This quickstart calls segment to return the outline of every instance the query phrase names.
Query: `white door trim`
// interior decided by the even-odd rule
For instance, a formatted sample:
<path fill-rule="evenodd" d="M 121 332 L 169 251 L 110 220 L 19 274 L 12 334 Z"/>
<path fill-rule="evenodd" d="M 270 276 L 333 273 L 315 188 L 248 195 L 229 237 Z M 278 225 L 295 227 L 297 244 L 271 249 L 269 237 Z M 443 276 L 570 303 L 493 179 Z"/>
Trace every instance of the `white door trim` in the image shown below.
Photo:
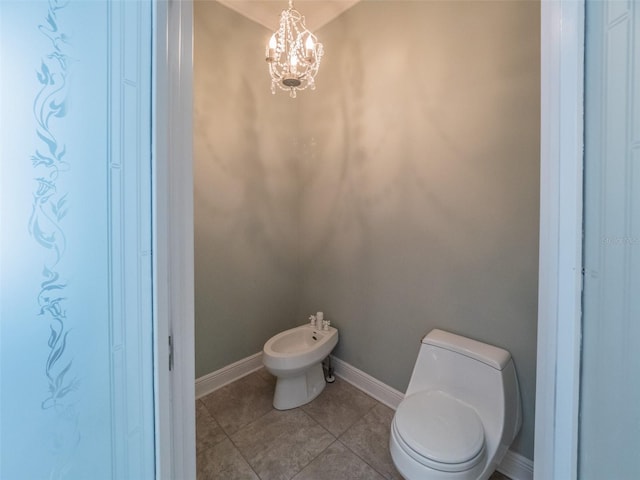
<path fill-rule="evenodd" d="M 580 349 L 581 339 L 582 238 L 583 118 L 584 0 L 559 1 L 555 0 L 543 0 L 541 7 L 541 168 L 538 332 L 534 478 L 541 480 L 563 479 L 576 480 L 577 468 Z"/>
<path fill-rule="evenodd" d="M 192 16 L 193 8 L 192 1 L 160 0 L 154 2 L 155 63 L 154 67 L 154 162 L 153 166 L 154 252 L 155 361 L 156 369 L 156 478 L 162 480 L 195 479 L 195 394 L 193 381 L 195 376 L 194 330 L 193 197 L 192 158 Z M 168 336 L 172 336 L 173 352 L 169 348 Z M 174 365 L 169 373 L 170 353 Z"/>
<path fill-rule="evenodd" d="M 582 166 L 584 18 L 584 0 L 543 0 L 541 8 L 541 148 L 539 309 L 535 445 L 535 479 L 576 479 L 577 457 L 577 428 L 579 375 L 581 266 L 582 242 Z M 157 271 L 156 314 L 158 319 L 157 364 L 162 366 L 168 359 L 168 350 L 164 344 L 171 327 L 171 319 L 180 319 L 173 327 L 176 362 L 172 384 L 163 374 L 158 377 L 158 478 L 195 478 L 195 456 L 193 372 L 193 249 L 191 131 L 192 58 L 192 0 L 156 2 L 158 81 L 157 99 L 170 99 L 165 112 L 159 103 L 155 117 L 159 126 L 156 140 L 166 138 L 167 146 L 157 142 L 158 182 L 155 194 L 158 233 L 165 232 L 167 238 L 158 238 L 154 254 Z M 171 391 L 174 395 L 173 404 L 164 396 Z"/>

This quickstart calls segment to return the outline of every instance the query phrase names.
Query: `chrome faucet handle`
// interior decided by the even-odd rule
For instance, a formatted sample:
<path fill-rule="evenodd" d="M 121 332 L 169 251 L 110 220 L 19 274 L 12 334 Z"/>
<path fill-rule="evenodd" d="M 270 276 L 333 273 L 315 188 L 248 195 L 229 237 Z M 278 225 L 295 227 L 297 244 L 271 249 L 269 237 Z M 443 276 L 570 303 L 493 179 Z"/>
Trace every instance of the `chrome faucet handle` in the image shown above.
<path fill-rule="evenodd" d="M 328 326 L 329 327 L 331 322 L 328 320 L 323 320 L 323 330 L 328 330 Z"/>

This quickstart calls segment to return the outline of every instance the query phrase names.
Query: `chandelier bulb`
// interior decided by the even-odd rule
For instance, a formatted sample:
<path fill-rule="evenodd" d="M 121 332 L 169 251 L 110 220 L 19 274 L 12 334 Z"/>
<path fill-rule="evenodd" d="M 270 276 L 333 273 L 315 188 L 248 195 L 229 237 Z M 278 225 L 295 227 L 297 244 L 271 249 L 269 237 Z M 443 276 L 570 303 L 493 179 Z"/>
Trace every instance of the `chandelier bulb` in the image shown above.
<path fill-rule="evenodd" d="M 266 58 L 267 62 L 273 62 L 274 60 L 277 43 L 275 32 L 271 37 L 269 41 L 266 54 Z"/>
<path fill-rule="evenodd" d="M 308 59 L 312 59 L 315 48 L 315 45 L 313 39 L 311 35 L 308 35 L 306 40 L 305 42 L 306 52 L 306 56 Z"/>

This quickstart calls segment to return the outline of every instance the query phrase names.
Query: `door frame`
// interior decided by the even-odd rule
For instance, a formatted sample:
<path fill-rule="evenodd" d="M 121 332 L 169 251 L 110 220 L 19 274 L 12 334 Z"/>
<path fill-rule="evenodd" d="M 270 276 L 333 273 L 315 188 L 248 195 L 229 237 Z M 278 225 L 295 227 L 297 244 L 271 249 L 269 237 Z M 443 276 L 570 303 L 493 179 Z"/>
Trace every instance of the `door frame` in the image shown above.
<path fill-rule="evenodd" d="M 581 332 L 583 174 L 584 46 L 584 0 L 541 0 L 541 148 L 539 281 L 535 441 L 534 478 L 539 480 L 558 479 L 576 480 L 577 475 L 579 392 Z"/>
<path fill-rule="evenodd" d="M 582 224 L 584 45 L 584 0 L 541 0 L 541 140 L 539 282 L 534 479 L 575 479 L 577 475 L 579 388 L 581 331 L 582 252 Z M 159 367 L 157 379 L 158 478 L 195 478 L 194 352 L 193 257 L 192 111 L 193 49 L 193 0 L 161 0 L 156 2 L 155 18 L 157 54 L 156 89 L 156 187 L 154 193 L 156 224 L 155 266 L 156 270 L 157 366 L 167 365 L 169 354 L 166 338 L 173 334 L 175 366 L 173 375 L 163 374 Z"/>
<path fill-rule="evenodd" d="M 154 236 L 153 254 L 154 266 L 154 313 L 156 436 L 156 479 L 196 479 L 195 407 L 194 294 L 192 137 L 193 5 L 191 0 L 157 0 L 153 2 L 154 48 L 153 91 L 153 186 Z"/>

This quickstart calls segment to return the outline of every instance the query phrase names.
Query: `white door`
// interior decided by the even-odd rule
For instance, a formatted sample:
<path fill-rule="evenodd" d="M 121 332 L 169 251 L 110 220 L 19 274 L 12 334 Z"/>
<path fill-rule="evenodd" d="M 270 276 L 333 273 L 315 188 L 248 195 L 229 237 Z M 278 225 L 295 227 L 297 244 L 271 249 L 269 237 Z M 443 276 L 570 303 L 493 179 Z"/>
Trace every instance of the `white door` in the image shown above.
<path fill-rule="evenodd" d="M 638 380 L 640 333 L 638 322 L 639 213 L 640 89 L 640 33 L 640 3 L 623 0 L 542 1 L 542 130 L 540 284 L 536 419 L 535 479 L 607 478 L 624 480 L 640 478 L 638 456 L 640 384 Z"/>
<path fill-rule="evenodd" d="M 152 242 L 152 2 L 87 0 L 0 1 L 0 476 L 3 480 L 76 479 L 151 479 L 156 477 L 156 451 L 154 381 L 154 316 Z"/>
<path fill-rule="evenodd" d="M 578 467 L 578 478 L 586 480 L 607 478 L 619 480 L 634 480 L 640 478 L 640 303 L 640 3 L 632 1 L 586 1 L 585 90 L 584 278 Z"/>

